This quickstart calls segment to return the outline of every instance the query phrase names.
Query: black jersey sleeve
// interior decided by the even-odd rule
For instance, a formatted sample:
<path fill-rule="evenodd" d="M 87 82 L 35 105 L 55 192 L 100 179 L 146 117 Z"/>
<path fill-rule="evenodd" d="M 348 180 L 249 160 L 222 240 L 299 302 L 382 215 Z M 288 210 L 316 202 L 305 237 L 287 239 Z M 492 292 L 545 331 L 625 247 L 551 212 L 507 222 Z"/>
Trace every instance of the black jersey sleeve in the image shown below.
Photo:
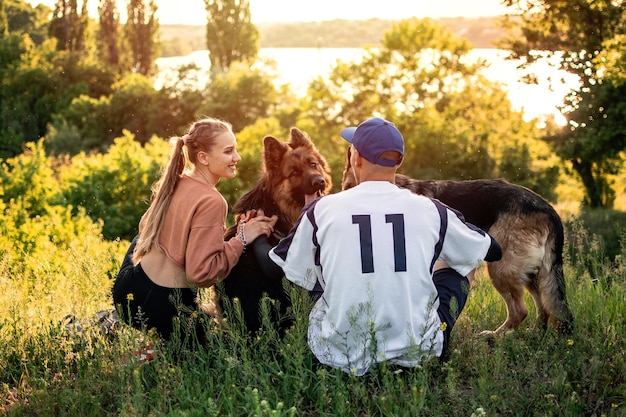
<path fill-rule="evenodd" d="M 485 261 L 492 262 L 500 260 L 502 257 L 502 250 L 500 245 L 491 235 L 491 244 L 486 255 L 485 256 Z"/>

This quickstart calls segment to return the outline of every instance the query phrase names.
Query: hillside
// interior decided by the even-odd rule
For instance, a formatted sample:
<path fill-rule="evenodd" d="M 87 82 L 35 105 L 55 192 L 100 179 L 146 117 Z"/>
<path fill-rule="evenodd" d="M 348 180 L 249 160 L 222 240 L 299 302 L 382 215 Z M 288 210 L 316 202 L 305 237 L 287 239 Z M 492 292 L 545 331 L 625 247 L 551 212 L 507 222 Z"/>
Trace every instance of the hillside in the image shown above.
<path fill-rule="evenodd" d="M 359 47 L 378 44 L 382 38 L 385 31 L 391 28 L 392 20 L 370 19 L 365 21 L 338 20 L 318 22 L 270 23 L 256 25 L 260 34 L 260 48 L 299 47 L 322 47 L 326 48 L 339 47 Z M 475 48 L 496 48 L 495 43 L 504 36 L 504 31 L 498 26 L 498 17 L 484 17 L 474 18 L 457 17 L 437 19 L 455 35 L 467 39 Z M 161 25 L 162 56 L 173 56 L 186 55 L 196 50 L 206 49 L 205 34 L 205 26 L 177 25 Z"/>

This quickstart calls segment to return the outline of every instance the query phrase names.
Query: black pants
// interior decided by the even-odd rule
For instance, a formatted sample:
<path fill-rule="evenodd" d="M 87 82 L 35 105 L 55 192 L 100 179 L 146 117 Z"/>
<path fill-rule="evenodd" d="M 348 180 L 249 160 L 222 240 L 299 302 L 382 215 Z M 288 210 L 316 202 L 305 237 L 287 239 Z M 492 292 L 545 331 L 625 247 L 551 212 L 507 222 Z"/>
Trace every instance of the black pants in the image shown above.
<path fill-rule="evenodd" d="M 442 357 L 446 356 L 452 330 L 458 318 L 466 303 L 468 297 L 470 285 L 467 277 L 462 276 L 452 268 L 444 268 L 434 272 L 433 277 L 433 281 L 438 292 L 439 302 L 438 314 L 442 323 L 445 323 L 444 336 L 444 344 L 442 353 Z M 454 298 L 456 304 L 451 305 Z"/>
<path fill-rule="evenodd" d="M 205 336 L 205 328 L 202 324 L 203 320 L 209 319 L 199 311 L 196 292 L 189 288 L 173 288 L 163 287 L 152 282 L 143 270 L 140 263 L 134 266 L 132 262 L 132 256 L 137 240 L 135 236 L 128 250 L 114 283 L 112 292 L 115 305 L 121 318 L 126 322 L 139 329 L 155 329 L 165 340 L 171 340 L 177 329 L 181 331 L 180 335 L 189 341 L 190 331 L 195 331 L 197 337 L 202 341 Z"/>

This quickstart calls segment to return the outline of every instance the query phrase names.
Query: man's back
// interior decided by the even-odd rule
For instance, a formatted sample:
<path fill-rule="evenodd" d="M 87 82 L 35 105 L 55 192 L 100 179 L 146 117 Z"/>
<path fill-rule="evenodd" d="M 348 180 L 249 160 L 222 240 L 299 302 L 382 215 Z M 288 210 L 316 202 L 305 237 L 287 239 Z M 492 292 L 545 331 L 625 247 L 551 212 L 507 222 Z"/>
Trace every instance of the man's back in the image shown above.
<path fill-rule="evenodd" d="M 431 200 L 413 195 L 388 182 L 368 181 L 350 190 L 319 200 L 313 209 L 312 217 L 318 228 L 316 235 L 319 244 L 322 275 L 320 282 L 324 291 L 311 316 L 310 340 L 318 345 L 312 346 L 313 352 L 329 355 L 329 361 L 358 373 L 365 372 L 373 355 L 378 361 L 396 359 L 409 366 L 419 363 L 424 352 L 436 356 L 441 353 L 440 322 L 437 313 L 437 293 L 431 278 L 433 264 L 436 259 L 436 247 L 440 237 L 441 221 L 436 206 Z"/>

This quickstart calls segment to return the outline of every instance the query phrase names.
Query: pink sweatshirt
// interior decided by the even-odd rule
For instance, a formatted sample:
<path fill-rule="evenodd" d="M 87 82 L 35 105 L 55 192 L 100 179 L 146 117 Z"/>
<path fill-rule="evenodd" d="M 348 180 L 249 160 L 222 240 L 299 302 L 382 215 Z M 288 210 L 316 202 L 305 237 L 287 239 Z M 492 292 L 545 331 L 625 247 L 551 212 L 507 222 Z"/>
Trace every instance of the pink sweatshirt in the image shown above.
<path fill-rule="evenodd" d="M 243 243 L 236 237 L 224 242 L 225 223 L 228 207 L 226 201 L 220 193 L 213 187 L 195 180 L 187 176 L 183 176 L 178 183 L 172 197 L 159 238 L 159 246 L 173 262 L 184 269 L 189 280 L 200 287 L 210 287 L 218 281 L 226 277 L 238 260 L 243 251 Z"/>

